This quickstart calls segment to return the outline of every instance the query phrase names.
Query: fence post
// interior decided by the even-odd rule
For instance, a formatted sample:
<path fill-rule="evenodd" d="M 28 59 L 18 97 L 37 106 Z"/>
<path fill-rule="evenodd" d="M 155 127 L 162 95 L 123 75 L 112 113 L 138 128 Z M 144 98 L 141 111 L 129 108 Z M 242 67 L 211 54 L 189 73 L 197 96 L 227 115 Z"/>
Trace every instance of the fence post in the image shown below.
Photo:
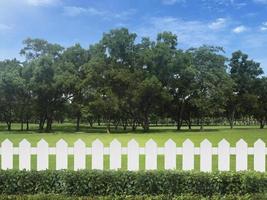
<path fill-rule="evenodd" d="M 164 165 L 165 169 L 169 170 L 174 169 L 176 169 L 176 144 L 173 140 L 169 139 L 169 140 L 165 142 L 164 155 L 164 161 L 165 161 Z"/>
<path fill-rule="evenodd" d="M 182 149 L 182 161 L 183 159 L 182 168 L 184 170 L 193 170 L 194 168 L 194 145 L 192 141 L 188 139 L 184 141 Z"/>
<path fill-rule="evenodd" d="M 86 146 L 84 142 L 80 139 L 78 139 L 74 144 L 74 170 L 76 171 L 80 169 L 85 169 L 86 167 Z"/>
<path fill-rule="evenodd" d="M 265 148 L 265 143 L 260 139 L 258 140 L 254 143 L 254 170 L 256 171 L 265 172 L 266 161 Z"/>
<path fill-rule="evenodd" d="M 147 143 L 146 141 L 145 148 L 145 169 L 148 170 L 153 170 L 157 169 L 157 145 L 154 140 L 150 139 Z"/>
<path fill-rule="evenodd" d="M 110 144 L 110 169 L 112 170 L 116 170 L 121 168 L 121 144 L 118 140 L 114 139 Z"/>
<path fill-rule="evenodd" d="M 218 170 L 221 171 L 229 171 L 230 169 L 230 146 L 229 142 L 224 139 L 220 141 L 218 145 Z"/>
<path fill-rule="evenodd" d="M 135 171 L 139 170 L 139 145 L 136 141 L 136 140 L 133 139 L 128 142 L 127 155 L 127 166 L 128 170 Z"/>
<path fill-rule="evenodd" d="M 240 139 L 236 144 L 236 171 L 240 171 L 247 170 L 248 151 L 248 147 L 246 142 L 242 139 Z"/>
<path fill-rule="evenodd" d="M 95 139 L 97 140 L 93 141 L 92 146 L 92 169 L 96 169 L 103 170 L 103 162 L 104 148 L 103 144 L 99 139 Z"/>
<path fill-rule="evenodd" d="M 9 140 L 7 139 L 3 141 L 1 145 L 1 168 L 4 170 L 9 169 L 13 169 L 13 143 Z"/>
<path fill-rule="evenodd" d="M 202 141 L 200 145 L 200 171 L 207 172 L 211 172 L 212 170 L 212 145 L 209 141 L 209 140 L 206 139 Z"/>
<path fill-rule="evenodd" d="M 19 144 L 19 169 L 22 170 L 24 169 L 29 170 L 31 169 L 31 144 L 25 139 L 23 139 Z"/>
<path fill-rule="evenodd" d="M 38 171 L 43 170 L 44 170 L 48 169 L 49 163 L 49 146 L 47 142 L 43 139 L 41 139 L 37 144 L 37 150 L 36 148 L 37 158 L 37 169 Z"/>
<path fill-rule="evenodd" d="M 60 139 L 56 144 L 56 170 L 67 169 L 68 167 L 68 144 L 62 139 Z"/>

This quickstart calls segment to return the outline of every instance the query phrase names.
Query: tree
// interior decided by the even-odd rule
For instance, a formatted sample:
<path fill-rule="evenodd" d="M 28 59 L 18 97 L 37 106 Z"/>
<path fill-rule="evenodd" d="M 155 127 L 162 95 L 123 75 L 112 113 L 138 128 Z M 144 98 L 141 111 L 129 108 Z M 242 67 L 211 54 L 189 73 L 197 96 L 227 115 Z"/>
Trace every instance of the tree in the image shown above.
<path fill-rule="evenodd" d="M 230 69 L 230 74 L 231 78 L 234 83 L 231 93 L 228 93 L 226 104 L 226 109 L 227 117 L 230 123 L 230 127 L 233 128 L 233 122 L 237 114 L 242 115 L 247 115 L 252 114 L 255 104 L 254 106 L 256 95 L 255 97 L 254 85 L 257 79 L 264 71 L 260 68 L 260 64 L 248 59 L 248 55 L 241 52 L 241 51 L 237 51 L 232 54 L 229 65 Z"/>
<path fill-rule="evenodd" d="M 222 107 L 223 109 L 224 97 L 226 92 L 229 87 L 228 85 L 231 81 L 226 71 L 226 64 L 225 66 L 226 59 L 223 55 L 219 54 L 222 52 L 222 48 L 218 47 L 207 46 L 203 46 L 196 49 L 191 49 L 188 51 L 192 57 L 192 62 L 196 71 L 196 75 L 194 78 L 196 88 L 194 89 L 193 96 L 191 103 L 196 107 L 198 111 L 198 115 L 200 119 L 200 129 L 203 130 L 203 124 L 205 116 L 211 115 L 217 112 L 223 112 Z"/>
<path fill-rule="evenodd" d="M 254 89 L 256 98 L 254 98 L 255 104 L 253 112 L 253 116 L 258 120 L 260 124 L 260 128 L 263 129 L 266 123 L 267 117 L 267 100 L 266 102 L 267 96 L 267 78 L 265 77 L 261 77 L 263 78 L 258 78 L 256 81 Z"/>
<path fill-rule="evenodd" d="M 30 81 L 30 85 L 32 92 L 33 99 L 36 113 L 39 117 L 39 130 L 43 131 L 45 122 L 46 122 L 46 131 L 49 132 L 52 130 L 52 124 L 54 115 L 56 111 L 63 105 L 65 101 L 69 98 L 67 89 L 69 84 L 67 80 L 70 76 L 70 74 L 62 68 L 58 61 L 63 49 L 63 48 L 56 44 L 51 44 L 46 41 L 38 39 L 28 39 L 24 41 L 25 47 L 21 50 L 21 54 L 26 56 L 27 59 L 26 64 L 28 72 L 27 73 L 31 75 Z"/>
<path fill-rule="evenodd" d="M 11 129 L 12 122 L 14 122 L 16 117 L 16 110 L 22 107 L 19 104 L 19 94 L 23 88 L 23 81 L 21 78 L 20 74 L 21 68 L 20 64 L 17 60 L 13 59 L 15 60 L 6 60 L 2 62 L 0 62 L 0 110 L 1 110 L 0 114 L 2 119 L 6 122 L 8 130 L 10 131 Z"/>
<path fill-rule="evenodd" d="M 77 117 L 76 118 L 76 131 L 80 131 L 80 123 L 82 115 L 82 111 L 84 102 L 83 89 L 84 91 L 84 83 L 85 77 L 86 75 L 84 70 L 84 66 L 89 60 L 89 53 L 78 44 L 66 49 L 63 53 L 60 60 L 60 64 L 61 64 L 64 71 L 69 73 L 68 77 L 70 78 L 66 81 L 68 81 L 69 95 L 72 96 L 70 103 L 71 108 L 73 116 Z"/>

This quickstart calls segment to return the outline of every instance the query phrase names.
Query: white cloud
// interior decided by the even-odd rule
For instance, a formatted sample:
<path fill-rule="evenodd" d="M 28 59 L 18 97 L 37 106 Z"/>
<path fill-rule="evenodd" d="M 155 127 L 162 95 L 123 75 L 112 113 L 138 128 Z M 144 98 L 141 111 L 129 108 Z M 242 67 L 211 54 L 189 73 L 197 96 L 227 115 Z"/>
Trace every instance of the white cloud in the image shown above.
<path fill-rule="evenodd" d="M 89 7 L 89 8 L 78 7 L 74 6 L 68 6 L 64 7 L 64 14 L 70 16 L 74 17 L 75 16 L 81 15 L 82 14 L 86 14 L 100 16 L 106 14 L 102 11 L 100 11 L 94 8 Z"/>
<path fill-rule="evenodd" d="M 233 32 L 239 34 L 237 33 L 241 33 L 247 31 L 247 27 L 243 26 L 245 25 L 241 25 L 239 26 L 238 26 L 232 30 Z"/>
<path fill-rule="evenodd" d="M 261 31 L 267 31 L 267 22 L 263 22 L 260 28 Z"/>
<path fill-rule="evenodd" d="M 114 13 L 106 10 L 103 10 L 97 9 L 93 7 L 83 7 L 69 6 L 65 6 L 64 9 L 63 14 L 68 16 L 73 17 L 85 14 L 87 15 L 94 16 L 98 16 L 108 20 L 109 19 L 115 19 L 113 18 L 122 19 L 128 19 L 128 18 L 136 13 L 136 10 L 132 9 Z"/>
<path fill-rule="evenodd" d="M 51 6 L 59 4 L 61 0 L 26 0 L 26 2 L 28 5 L 35 6 L 48 6 L 53 5 Z"/>
<path fill-rule="evenodd" d="M 183 3 L 187 1 L 185 0 L 162 0 L 162 3 L 166 5 L 172 5 L 176 3 Z"/>
<path fill-rule="evenodd" d="M 209 28 L 215 30 L 219 30 L 225 27 L 226 26 L 226 22 L 227 22 L 226 18 L 219 18 L 217 19 L 213 22 L 208 25 Z"/>
<path fill-rule="evenodd" d="M 12 29 L 13 28 L 9 25 L 3 24 L 0 23 L 0 31 L 4 31 Z"/>
<path fill-rule="evenodd" d="M 202 44 L 228 46 L 228 38 L 230 35 L 225 33 L 224 30 L 220 31 L 216 31 L 207 27 L 212 23 L 210 22 L 206 22 L 194 20 L 184 20 L 179 18 L 171 17 L 153 17 L 145 20 L 142 25 L 134 30 L 139 35 L 143 37 L 145 36 L 148 37 L 155 38 L 158 33 L 165 31 L 170 31 L 177 35 L 179 43 L 186 47 L 194 47 L 204 45 Z"/>

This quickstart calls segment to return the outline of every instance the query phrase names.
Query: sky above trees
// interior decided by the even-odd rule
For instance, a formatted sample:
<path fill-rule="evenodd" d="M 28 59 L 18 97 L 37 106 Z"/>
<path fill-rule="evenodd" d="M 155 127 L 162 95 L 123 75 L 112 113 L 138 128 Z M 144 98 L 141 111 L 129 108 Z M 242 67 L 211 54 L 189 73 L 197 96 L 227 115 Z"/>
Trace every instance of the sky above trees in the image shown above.
<path fill-rule="evenodd" d="M 148 36 L 152 38 L 156 38 L 156 34 L 163 31 L 170 31 L 174 33 L 178 36 L 178 47 L 183 48 L 195 47 L 204 44 L 223 46 L 226 51 L 226 55 L 230 55 L 234 51 L 240 49 L 250 55 L 250 57 L 261 63 L 264 70 L 267 71 L 267 52 L 266 48 L 267 42 L 267 0 L 153 0 L 129 0 L 125 1 L 121 0 L 52 0 L 0 0 L 0 60 L 16 57 L 22 59 L 19 55 L 19 51 L 22 47 L 22 40 L 28 37 L 37 38 L 43 38 L 53 42 L 68 46 L 78 43 L 87 48 L 91 44 L 97 42 L 102 36 L 103 32 L 108 32 L 111 28 L 127 27 L 131 31 L 137 33 L 139 37 L 144 36 Z"/>

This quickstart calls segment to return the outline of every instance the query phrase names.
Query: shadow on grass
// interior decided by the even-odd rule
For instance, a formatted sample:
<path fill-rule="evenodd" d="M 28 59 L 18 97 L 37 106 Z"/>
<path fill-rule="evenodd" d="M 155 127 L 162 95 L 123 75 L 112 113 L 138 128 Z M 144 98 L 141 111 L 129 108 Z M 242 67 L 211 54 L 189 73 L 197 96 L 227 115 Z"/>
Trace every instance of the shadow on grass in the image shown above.
<path fill-rule="evenodd" d="M 132 131 L 131 127 L 125 130 L 120 127 L 116 130 L 115 127 L 111 127 L 111 133 L 109 134 L 125 134 L 129 133 L 134 134 L 147 134 L 178 133 L 176 134 L 183 133 L 198 133 L 217 132 L 225 130 L 230 130 L 230 128 L 225 126 L 218 126 L 214 127 L 210 126 L 206 126 L 203 131 L 200 131 L 199 126 L 193 126 L 191 130 L 185 128 L 184 126 L 182 130 L 177 131 L 175 126 L 151 126 L 150 130 L 148 132 L 144 132 L 141 127 L 139 127 L 134 131 Z M 55 123 L 54 125 L 53 123 L 53 129 L 50 133 L 52 134 L 65 133 L 73 134 L 78 133 L 86 133 L 91 134 L 89 133 L 107 134 L 106 129 L 106 127 L 102 125 L 100 126 L 94 125 L 96 126 L 90 127 L 89 125 L 81 124 L 80 129 L 80 131 L 78 132 L 76 130 L 75 124 L 69 123 L 59 124 Z M 28 131 L 21 131 L 20 128 L 20 124 L 13 124 L 12 126 L 12 130 L 8 132 L 6 125 L 4 124 L 0 124 L 0 133 L 13 134 L 32 134 L 37 133 L 41 134 L 47 132 L 40 132 L 38 129 L 38 125 L 36 124 L 30 124 L 30 130 Z M 251 127 L 238 127 L 234 129 L 247 130 L 251 129 Z"/>

